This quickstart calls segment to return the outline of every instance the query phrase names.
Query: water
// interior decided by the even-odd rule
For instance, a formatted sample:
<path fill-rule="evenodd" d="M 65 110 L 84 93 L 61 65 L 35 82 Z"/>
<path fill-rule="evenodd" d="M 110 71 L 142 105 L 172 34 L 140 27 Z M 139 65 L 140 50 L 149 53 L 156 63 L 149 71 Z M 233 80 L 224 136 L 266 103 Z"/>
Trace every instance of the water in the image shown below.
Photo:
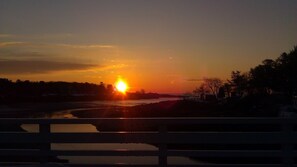
<path fill-rule="evenodd" d="M 157 164 L 157 157 L 127 157 L 95 156 L 58 156 L 62 159 L 68 159 L 69 163 L 84 164 L 112 164 L 116 163 L 133 164 Z M 154 146 L 147 144 L 122 144 L 118 143 L 114 144 L 104 143 L 89 144 L 73 143 L 69 144 L 57 143 L 51 143 L 51 149 L 54 150 L 157 150 L 158 148 Z M 64 125 L 51 125 L 51 132 L 83 132 L 81 133 L 92 132 L 99 133 L 96 128 L 96 127 L 90 124 L 70 124 Z M 38 125 L 24 124 L 22 128 L 30 132 L 39 132 Z"/>
<path fill-rule="evenodd" d="M 68 159 L 69 163 L 90 164 L 113 164 L 117 163 L 130 164 L 158 164 L 158 157 L 136 157 L 132 156 L 126 157 L 90 156 L 58 156 L 62 159 Z M 162 98 L 158 99 L 133 100 L 111 101 L 104 101 L 82 102 L 77 102 L 91 107 L 85 107 L 72 109 L 68 109 L 55 112 L 49 115 L 44 115 L 44 117 L 51 118 L 76 118 L 70 113 L 73 111 L 77 111 L 89 109 L 94 109 L 99 108 L 103 105 L 128 106 L 133 106 L 137 105 L 153 103 L 170 100 L 178 100 L 178 98 Z M 117 150 L 121 149 L 130 150 L 158 150 L 158 148 L 152 145 L 146 144 L 133 143 L 129 144 L 120 144 L 122 143 L 114 144 L 103 143 L 93 144 L 72 144 L 51 143 L 51 149 L 56 150 Z M 51 125 L 51 132 L 92 132 L 99 133 L 96 128 L 96 127 L 90 124 L 71 124 L 67 125 Z M 197 164 L 197 161 L 194 161 L 186 157 L 169 157 L 167 161 L 171 164 Z M 25 124 L 21 127 L 30 132 L 38 132 L 39 130 L 38 125 Z"/>
<path fill-rule="evenodd" d="M 99 101 L 79 102 L 65 102 L 64 104 L 67 106 L 75 105 L 79 107 L 77 107 L 69 109 L 66 109 L 58 110 L 54 112 L 44 113 L 44 114 L 40 116 L 40 115 L 37 117 L 54 118 L 78 118 L 70 114 L 74 111 L 83 111 L 90 110 L 103 109 L 107 107 L 105 106 L 125 106 L 125 107 L 141 105 L 146 104 L 156 103 L 164 101 L 171 101 L 180 100 L 180 98 L 159 98 L 157 99 L 151 99 L 131 100 L 125 100 L 105 101 Z"/>
<path fill-rule="evenodd" d="M 148 99 L 132 100 L 125 100 L 109 101 L 94 101 L 90 103 L 96 104 L 107 105 L 124 106 L 134 106 L 144 104 L 156 103 L 164 101 L 169 101 L 180 100 L 180 98 L 159 98 L 155 99 Z"/>

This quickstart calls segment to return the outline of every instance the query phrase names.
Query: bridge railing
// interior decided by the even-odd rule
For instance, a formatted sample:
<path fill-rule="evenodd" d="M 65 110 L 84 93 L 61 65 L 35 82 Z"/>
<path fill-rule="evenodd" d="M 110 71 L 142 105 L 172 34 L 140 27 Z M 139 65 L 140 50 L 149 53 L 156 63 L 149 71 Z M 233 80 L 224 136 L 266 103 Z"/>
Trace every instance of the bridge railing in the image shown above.
<path fill-rule="evenodd" d="M 297 138 L 296 127 L 297 123 L 297 119 L 279 118 L 102 118 L 80 119 L 0 119 L 0 126 L 2 130 L 0 134 L 0 165 L 47 166 L 73 166 L 77 167 L 82 166 L 134 166 L 130 164 L 95 164 L 91 165 L 83 164 L 73 164 L 58 162 L 53 159 L 59 156 L 152 156 L 158 157 L 158 163 L 150 165 L 140 165 L 143 166 L 230 166 L 264 166 L 270 167 L 279 166 L 296 166 L 297 150 L 296 152 Z M 158 148 L 157 150 L 55 150 L 51 149 L 51 143 L 143 143 L 152 145 Z M 99 132 L 51 132 L 51 126 L 57 124 L 91 124 L 96 126 Z M 194 160 L 198 160 L 196 165 L 178 165 L 168 163 L 168 157 L 175 156 L 189 157 Z M 39 126 L 39 132 L 10 131 L 4 130 L 5 127 L 18 126 L 23 124 L 35 124 Z M 38 163 L 34 162 L 24 162 L 31 157 L 38 157 Z M 38 147 L 31 148 L 38 145 Z"/>

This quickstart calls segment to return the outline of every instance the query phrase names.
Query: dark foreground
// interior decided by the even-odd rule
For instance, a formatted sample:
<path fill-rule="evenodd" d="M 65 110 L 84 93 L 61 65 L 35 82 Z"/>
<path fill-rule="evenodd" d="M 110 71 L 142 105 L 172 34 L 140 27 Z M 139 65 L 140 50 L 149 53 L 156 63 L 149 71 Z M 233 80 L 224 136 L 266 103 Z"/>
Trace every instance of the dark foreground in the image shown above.
<path fill-rule="evenodd" d="M 28 118 L 33 117 L 40 117 L 49 116 L 58 112 L 61 111 L 69 110 L 71 115 L 80 118 L 95 118 L 118 117 L 125 117 L 129 118 L 138 117 L 277 117 L 279 114 L 279 110 L 283 102 L 282 100 L 270 97 L 248 97 L 244 99 L 228 101 L 223 103 L 197 102 L 184 100 L 170 101 L 127 107 L 123 107 L 107 105 L 92 105 L 86 102 L 82 103 L 72 102 L 64 103 L 43 103 L 33 104 L 35 103 L 14 104 L 11 106 L 5 106 L 11 109 L 6 111 L 4 105 L 2 108 L 1 117 L 19 118 L 22 117 Z M 204 144 L 188 145 L 184 144 L 182 145 L 168 145 L 168 149 L 190 149 L 197 150 L 206 149 L 215 150 L 234 149 L 232 150 L 258 149 L 267 150 L 280 149 L 280 145 L 266 145 L 262 146 L 256 145 L 208 145 Z M 255 128 L 253 127 L 239 126 L 241 127 L 223 126 L 218 127 L 210 126 L 200 126 L 198 127 L 170 127 L 171 129 L 178 130 L 182 130 L 186 129 L 192 131 L 248 131 Z M 239 163 L 243 162 L 256 163 L 268 162 L 268 159 L 262 158 L 255 158 L 251 159 L 243 158 L 236 158 L 236 161 L 232 158 L 194 158 L 194 159 L 217 163 Z M 129 130 L 118 128 L 123 126 L 110 126 L 99 124 L 95 125 L 99 131 L 108 131 Z M 0 124 L 0 131 L 24 131 L 17 125 L 8 127 Z M 31 147 L 34 149 L 38 148 L 38 145 L 35 146 L 21 145 L 12 146 L 0 145 L 0 149 L 25 148 Z M 259 131 L 275 131 L 280 130 L 279 127 L 267 126 L 262 126 L 260 127 L 256 127 Z M 52 161 L 61 162 L 65 162 L 65 161 L 52 156 Z M 269 161 L 273 163 L 279 163 L 282 159 L 270 159 Z M 8 157 L 2 157 L 1 161 L 8 160 Z M 149 127 L 147 130 L 155 129 L 157 127 Z M 23 157 L 13 157 L 22 160 Z M 34 157 L 30 159 L 26 159 L 30 161 L 34 160 Z M 77 108 L 83 108 L 80 110 L 76 111 Z"/>

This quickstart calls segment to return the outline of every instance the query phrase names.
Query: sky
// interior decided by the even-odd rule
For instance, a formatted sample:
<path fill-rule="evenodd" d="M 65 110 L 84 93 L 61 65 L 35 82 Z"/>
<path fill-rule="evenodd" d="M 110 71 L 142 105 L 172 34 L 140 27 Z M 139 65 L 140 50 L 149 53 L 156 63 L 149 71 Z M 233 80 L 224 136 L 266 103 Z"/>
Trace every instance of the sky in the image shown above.
<path fill-rule="evenodd" d="M 231 71 L 236 70 L 244 72 L 257 65 L 267 58 L 276 59 L 281 53 L 290 51 L 297 43 L 297 0 L 161 0 L 28 0 L 24 1 L 16 0 L 0 0 L 0 78 L 7 78 L 12 80 L 55 81 L 84 82 L 114 84 L 119 77 L 127 81 L 132 92 L 143 89 L 147 92 L 172 93 L 181 93 L 190 92 L 198 86 L 202 78 L 209 77 L 218 77 L 224 80 L 230 78 Z"/>

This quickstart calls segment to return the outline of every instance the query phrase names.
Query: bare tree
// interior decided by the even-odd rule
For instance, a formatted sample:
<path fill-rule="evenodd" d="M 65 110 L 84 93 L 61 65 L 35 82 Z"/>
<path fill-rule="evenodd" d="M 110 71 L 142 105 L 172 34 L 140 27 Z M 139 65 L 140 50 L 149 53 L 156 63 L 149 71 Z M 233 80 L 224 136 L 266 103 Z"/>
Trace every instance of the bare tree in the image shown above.
<path fill-rule="evenodd" d="M 196 95 L 199 96 L 200 99 L 203 100 L 205 99 L 205 94 L 208 93 L 209 93 L 209 91 L 205 84 L 203 83 L 192 92 Z"/>
<path fill-rule="evenodd" d="M 223 83 L 221 79 L 217 78 L 205 78 L 203 81 L 206 86 L 215 97 L 218 98 L 218 94 L 220 89 L 223 85 Z"/>

